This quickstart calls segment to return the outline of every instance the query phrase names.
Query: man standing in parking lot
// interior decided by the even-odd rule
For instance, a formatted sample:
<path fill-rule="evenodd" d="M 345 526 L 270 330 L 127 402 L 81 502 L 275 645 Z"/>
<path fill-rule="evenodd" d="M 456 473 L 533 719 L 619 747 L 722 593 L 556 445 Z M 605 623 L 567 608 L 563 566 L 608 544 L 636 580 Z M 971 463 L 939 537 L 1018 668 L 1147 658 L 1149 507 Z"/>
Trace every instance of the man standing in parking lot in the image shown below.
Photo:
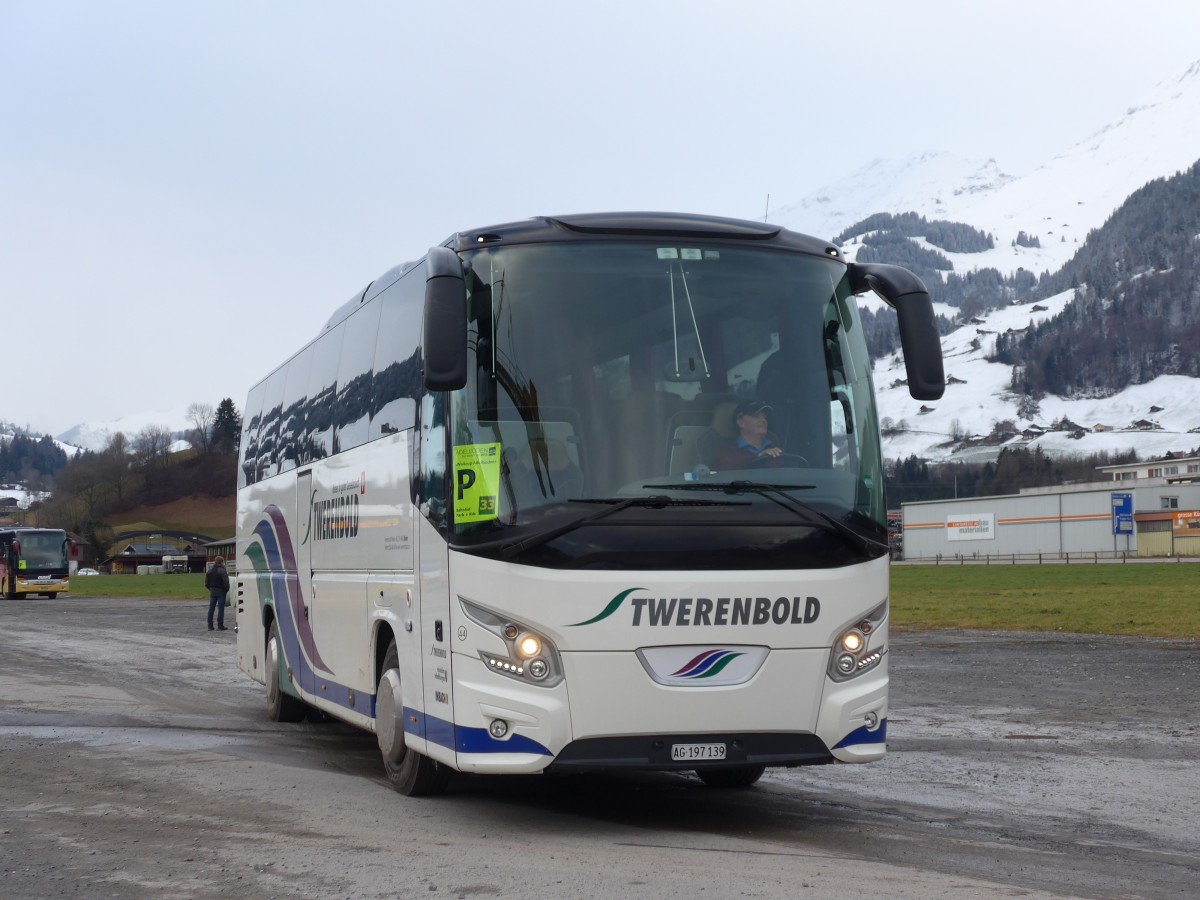
<path fill-rule="evenodd" d="M 210 600 L 208 610 L 208 630 L 214 630 L 213 615 L 215 609 L 217 616 L 217 630 L 226 630 L 223 622 L 226 599 L 230 586 L 228 574 L 224 564 L 224 558 L 217 555 L 212 566 L 208 571 L 205 580 L 205 587 L 210 591 Z"/>

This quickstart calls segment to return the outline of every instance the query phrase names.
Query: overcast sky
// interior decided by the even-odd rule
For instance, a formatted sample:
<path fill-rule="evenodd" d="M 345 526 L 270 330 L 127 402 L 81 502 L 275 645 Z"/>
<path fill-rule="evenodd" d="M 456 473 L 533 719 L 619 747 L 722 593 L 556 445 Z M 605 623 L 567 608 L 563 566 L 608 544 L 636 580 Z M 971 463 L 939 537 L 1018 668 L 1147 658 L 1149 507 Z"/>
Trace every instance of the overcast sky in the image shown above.
<path fill-rule="evenodd" d="M 461 230 L 536 215 L 615 209 L 664 209 L 751 217 L 800 198 L 872 160 L 935 150 L 996 162 L 1010 174 L 1025 174 L 1117 118 L 1156 85 L 1200 60 L 1200 4 L 1192 0 L 1011 0 L 979 2 L 669 2 L 610 0 L 594 3 L 219 2 L 0 0 L 0 293 L 3 315 L 1 419 L 57 434 L 74 424 L 233 398 L 240 411 L 249 387 L 316 333 L 332 310 L 381 272 Z"/>

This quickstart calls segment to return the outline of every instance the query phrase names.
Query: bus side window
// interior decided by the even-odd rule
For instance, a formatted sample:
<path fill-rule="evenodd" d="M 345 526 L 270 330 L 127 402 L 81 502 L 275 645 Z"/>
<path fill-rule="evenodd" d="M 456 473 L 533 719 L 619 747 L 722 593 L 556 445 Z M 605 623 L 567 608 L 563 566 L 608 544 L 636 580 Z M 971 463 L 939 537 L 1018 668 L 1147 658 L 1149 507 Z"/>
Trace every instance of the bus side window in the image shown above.
<path fill-rule="evenodd" d="M 256 481 L 258 445 L 257 440 L 261 422 L 262 402 L 265 391 L 265 381 L 253 387 L 249 393 L 244 411 L 244 428 L 241 442 L 238 478 L 238 487 L 242 488 Z"/>
<path fill-rule="evenodd" d="M 371 413 L 369 440 L 414 427 L 416 413 L 416 402 L 423 392 L 421 359 L 419 346 L 425 283 L 425 265 L 419 265 L 407 273 L 384 292 L 379 300 L 382 306 L 379 323 L 379 334 L 374 355 Z"/>
<path fill-rule="evenodd" d="M 334 445 L 337 452 L 344 451 L 363 444 L 367 439 L 371 399 L 372 365 L 379 320 L 380 303 L 374 302 L 357 309 L 345 322 L 338 376 L 338 385 L 334 409 L 335 417 L 335 430 Z"/>
<path fill-rule="evenodd" d="M 288 367 L 288 375 L 283 397 L 282 417 L 279 435 L 279 472 L 289 471 L 305 461 L 300 456 L 301 448 L 300 444 L 305 428 L 304 416 L 306 392 L 313 348 L 310 344 L 292 360 Z"/>
<path fill-rule="evenodd" d="M 259 432 L 256 476 L 255 481 L 277 474 L 277 464 L 279 460 L 279 432 L 282 415 L 283 397 L 288 367 L 284 366 L 273 373 L 266 382 L 264 395 L 262 419 Z"/>
<path fill-rule="evenodd" d="M 307 394 L 304 443 L 307 459 L 312 460 L 323 459 L 333 452 L 333 431 L 334 405 L 344 323 L 341 323 L 321 336 L 314 346 Z"/>

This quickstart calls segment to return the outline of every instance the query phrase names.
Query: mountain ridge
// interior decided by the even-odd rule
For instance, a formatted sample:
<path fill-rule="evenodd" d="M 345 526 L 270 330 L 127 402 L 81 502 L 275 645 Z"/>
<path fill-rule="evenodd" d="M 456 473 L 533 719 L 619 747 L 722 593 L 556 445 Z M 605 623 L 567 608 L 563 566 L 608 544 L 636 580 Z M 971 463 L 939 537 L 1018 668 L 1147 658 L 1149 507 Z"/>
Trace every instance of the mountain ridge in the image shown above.
<path fill-rule="evenodd" d="M 907 422 L 907 431 L 884 427 L 884 453 L 890 459 L 913 455 L 935 460 L 994 460 L 1004 443 L 986 440 L 1000 423 L 1011 422 L 1019 436 L 1008 440 L 1059 455 L 1134 450 L 1143 456 L 1191 450 L 1200 444 L 1200 380 L 1173 374 L 1162 347 L 1155 347 L 1138 378 L 1121 388 L 1080 385 L 1060 396 L 1020 380 L 1020 368 L 1033 357 L 1017 358 L 1012 349 L 1033 344 L 1027 333 L 1056 331 L 1050 320 L 1073 308 L 1076 287 L 1092 288 L 1093 314 L 1146 292 L 1149 280 L 1170 281 L 1154 268 L 1172 264 L 1158 251 L 1173 241 L 1146 228 L 1140 246 L 1120 245 L 1133 231 L 1111 223 L 1129 215 L 1129 204 L 1159 181 L 1166 181 L 1168 196 L 1174 179 L 1190 175 L 1200 151 L 1200 65 L 1199 61 L 1182 74 L 1159 85 L 1118 119 L 1019 179 L 1004 175 L 994 160 L 973 163 L 941 154 L 925 154 L 884 166 L 869 164 L 838 184 L 846 186 L 837 205 L 825 189 L 779 211 L 784 224 L 804 232 L 815 223 L 830 235 L 842 234 L 846 258 L 855 259 L 874 244 L 871 260 L 896 255 L 899 264 L 924 263 L 921 273 L 935 296 L 987 295 L 987 303 L 935 307 L 954 324 L 943 337 L 947 375 L 972 385 L 969 390 L 952 383 L 939 404 L 913 404 L 892 370 L 898 358 L 890 352 L 877 353 L 874 370 L 882 422 Z M 949 252 L 909 232 L 903 236 L 913 249 L 908 253 L 894 238 L 869 230 L 878 213 L 907 214 L 968 225 L 995 238 L 991 249 L 973 253 Z M 1191 320 L 1178 310 L 1190 303 L 1200 316 L 1200 295 L 1143 307 L 1149 315 Z M 1132 421 L 1147 420 L 1153 407 L 1172 408 L 1172 421 L 1150 431 L 1133 430 Z M 1052 422 L 1063 419 L 1088 422 L 1088 432 L 1049 433 Z M 1193 256 L 1174 247 L 1174 260 Z M 1191 211 L 1184 208 L 1177 217 L 1186 224 Z M 1194 269 L 1173 278 L 1186 283 Z M 1069 344 L 1073 334 L 1067 330 L 1060 343 Z M 1093 424 L 1111 430 L 1092 432 Z"/>

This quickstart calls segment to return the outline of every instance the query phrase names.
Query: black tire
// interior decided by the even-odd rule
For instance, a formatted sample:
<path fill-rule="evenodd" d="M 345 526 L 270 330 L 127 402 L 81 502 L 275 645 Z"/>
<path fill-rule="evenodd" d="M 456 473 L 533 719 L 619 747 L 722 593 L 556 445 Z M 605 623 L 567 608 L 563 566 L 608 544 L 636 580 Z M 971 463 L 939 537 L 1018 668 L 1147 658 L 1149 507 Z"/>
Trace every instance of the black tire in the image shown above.
<path fill-rule="evenodd" d="M 282 648 L 277 625 L 273 619 L 266 646 L 265 659 L 267 683 L 267 713 L 271 720 L 281 722 L 298 722 L 304 719 L 308 711 L 308 705 L 284 691 L 279 682 L 279 661 L 282 656 Z"/>
<path fill-rule="evenodd" d="M 696 774 L 707 786 L 717 788 L 746 788 L 756 783 L 765 771 L 765 765 L 742 765 L 725 768 L 696 770 Z"/>
<path fill-rule="evenodd" d="M 451 774 L 450 768 L 406 746 L 403 737 L 403 716 L 395 713 L 404 706 L 395 692 L 399 686 L 398 653 L 394 640 L 385 654 L 377 691 L 376 718 L 377 734 L 384 768 L 390 782 L 396 791 L 407 796 L 434 796 L 446 790 Z"/>

